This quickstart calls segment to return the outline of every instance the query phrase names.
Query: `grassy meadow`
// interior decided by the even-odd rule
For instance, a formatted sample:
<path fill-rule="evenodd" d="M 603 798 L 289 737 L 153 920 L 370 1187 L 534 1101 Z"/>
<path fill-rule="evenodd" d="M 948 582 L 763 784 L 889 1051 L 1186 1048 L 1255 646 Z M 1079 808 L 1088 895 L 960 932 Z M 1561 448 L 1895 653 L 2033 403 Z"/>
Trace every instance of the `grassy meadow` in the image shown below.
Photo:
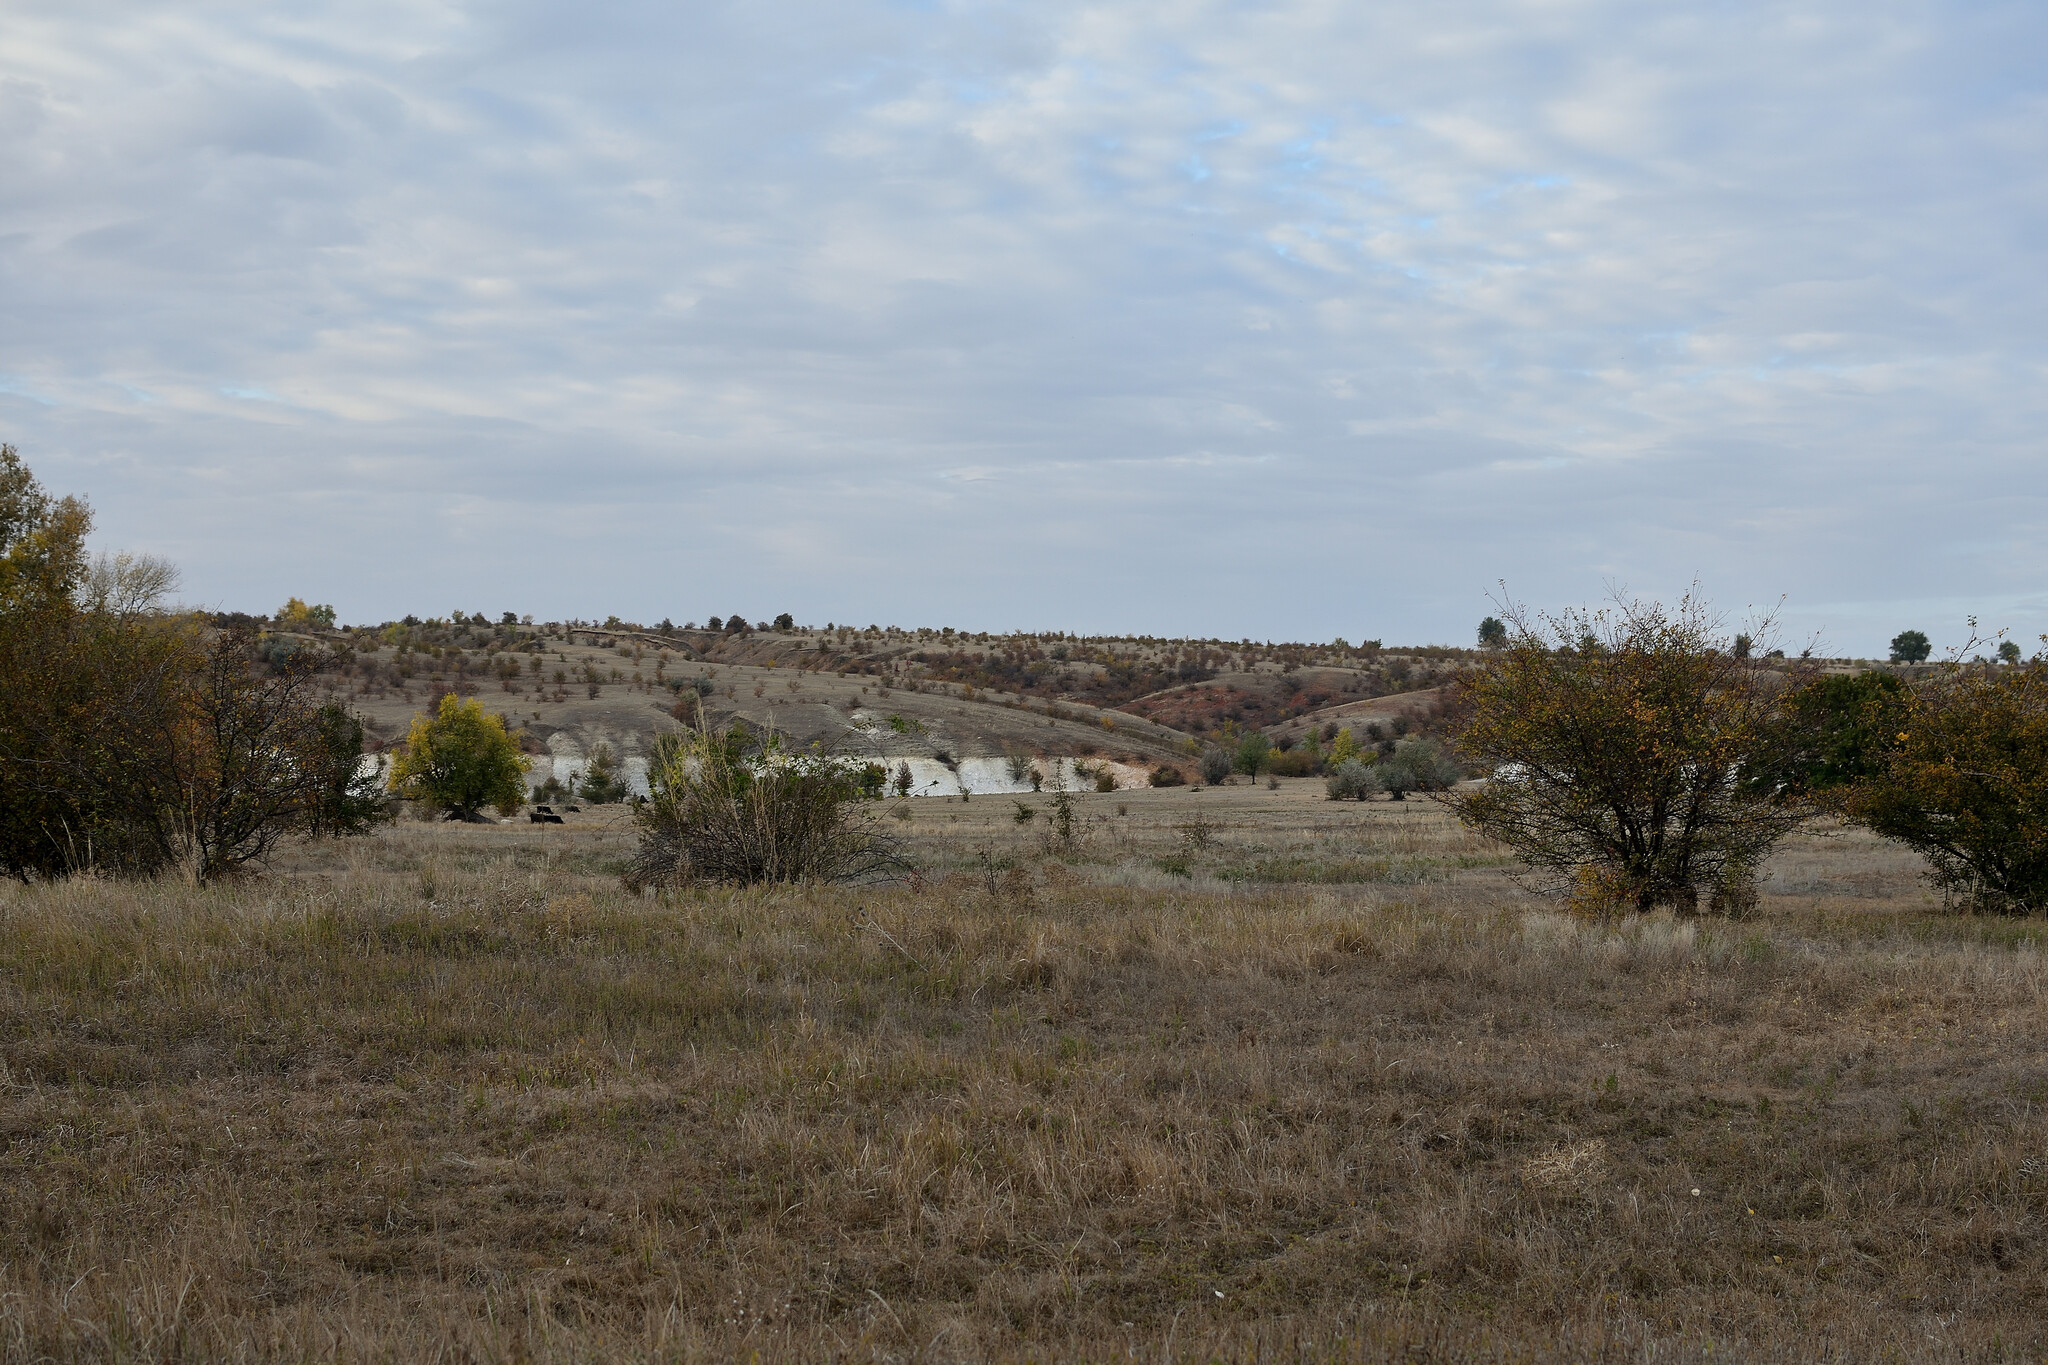
<path fill-rule="evenodd" d="M 618 885 L 632 832 L 615 807 L 554 827 L 400 824 L 366 840 L 298 847 L 263 876 L 206 889 L 84 881 L 0 888 L 0 1353 L 9 1359 L 348 1360 L 2038 1360 L 2048 1348 L 2048 1024 L 2041 924 L 1945 915 L 1910 858 L 1857 832 L 1813 827 L 1784 847 L 1755 918 L 1578 923 L 1516 883 L 1509 860 L 1424 801 L 1336 804 L 1306 783 L 1083 796 L 1075 843 L 1049 840 L 1047 799 L 918 800 L 900 830 L 924 873 L 887 889 L 705 889 L 642 899 Z"/>

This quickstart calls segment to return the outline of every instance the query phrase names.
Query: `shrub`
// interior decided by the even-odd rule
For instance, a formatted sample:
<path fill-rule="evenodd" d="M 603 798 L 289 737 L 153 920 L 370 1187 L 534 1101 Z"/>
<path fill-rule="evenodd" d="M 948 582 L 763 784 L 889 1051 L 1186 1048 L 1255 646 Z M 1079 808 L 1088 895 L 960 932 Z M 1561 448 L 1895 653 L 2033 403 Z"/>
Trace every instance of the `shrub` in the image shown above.
<path fill-rule="evenodd" d="M 1097 772 L 1094 782 L 1094 790 L 1098 793 L 1111 793 L 1119 789 L 1116 775 L 1105 767 Z"/>
<path fill-rule="evenodd" d="M 1266 766 L 1270 775 L 1286 777 L 1302 777 L 1313 776 L 1321 765 L 1320 756 L 1314 749 L 1303 747 L 1271 755 Z"/>
<path fill-rule="evenodd" d="M 450 694 L 441 698 L 436 716 L 416 715 L 402 751 L 392 765 L 390 779 L 392 790 L 455 819 L 475 820 L 484 806 L 495 807 L 501 815 L 512 815 L 526 795 L 523 777 L 532 764 L 506 730 L 503 717 L 486 714 L 480 704 Z"/>
<path fill-rule="evenodd" d="M 1220 748 L 1211 748 L 1204 752 L 1200 760 L 1200 770 L 1204 781 L 1210 785 L 1220 784 L 1232 772 L 1234 764 L 1231 753 Z"/>
<path fill-rule="evenodd" d="M 1403 800 L 1408 791 L 1436 792 L 1450 790 L 1463 774 L 1455 761 L 1434 739 L 1418 738 L 1399 742 L 1392 755 L 1381 759 L 1374 766 L 1381 785 L 1395 800 Z"/>
<path fill-rule="evenodd" d="M 1185 785 L 1186 779 L 1183 773 L 1175 766 L 1163 764 L 1151 771 L 1148 782 L 1151 787 L 1158 788 L 1175 787 Z"/>
<path fill-rule="evenodd" d="M 1458 684 L 1470 721 L 1461 738 L 1465 752 L 1492 772 L 1484 787 L 1444 798 L 1467 824 L 1515 849 L 1524 860 L 1555 875 L 1588 908 L 1622 905 L 1646 911 L 1664 904 L 1692 910 L 1703 887 L 1738 901 L 1762 859 L 1805 812 L 1754 780 L 1759 766 L 1770 763 L 1777 675 L 1735 660 L 1718 635 L 1719 619 L 1692 593 L 1672 612 L 1655 603 L 1625 601 L 1613 611 L 1571 612 L 1537 621 L 1511 611 L 1511 642 Z"/>
<path fill-rule="evenodd" d="M 2048 659 L 2013 667 L 1957 666 L 1916 688 L 1893 718 L 1897 725 L 1879 773 L 1845 784 L 1838 804 L 1846 814 L 1881 835 L 1905 843 L 1929 859 L 1935 884 L 1979 909 L 2007 913 L 2048 913 Z"/>
<path fill-rule="evenodd" d="M 1379 776 L 1375 769 L 1377 765 L 1369 765 L 1354 756 L 1336 765 L 1326 779 L 1326 790 L 1330 800 L 1356 799 L 1362 801 L 1381 789 Z"/>
<path fill-rule="evenodd" d="M 637 809 L 642 841 L 623 879 L 633 890 L 699 881 L 753 884 L 772 882 L 877 882 L 902 876 L 910 867 L 892 840 L 875 828 L 863 789 L 864 763 L 817 753 L 791 753 L 773 731 L 760 736 L 737 726 L 661 736 L 649 768 L 650 798 Z"/>

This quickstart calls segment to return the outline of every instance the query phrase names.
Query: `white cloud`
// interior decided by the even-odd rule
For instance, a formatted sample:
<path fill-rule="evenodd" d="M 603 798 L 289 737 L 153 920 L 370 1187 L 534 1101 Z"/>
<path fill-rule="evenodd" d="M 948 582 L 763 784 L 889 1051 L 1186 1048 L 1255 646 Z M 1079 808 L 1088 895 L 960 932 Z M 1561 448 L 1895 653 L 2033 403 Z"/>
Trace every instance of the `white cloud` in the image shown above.
<path fill-rule="evenodd" d="M 308 591 L 364 617 L 500 596 L 521 611 L 687 617 L 757 598 L 760 612 L 1274 635 L 1462 638 L 1498 577 L 1538 602 L 1597 596 L 1604 576 L 1669 593 L 1698 574 L 1726 602 L 1791 598 L 1791 621 L 1867 651 L 1905 623 L 1942 635 L 1971 610 L 2029 635 L 2048 626 L 2040 455 L 2048 85 L 2037 68 L 2048 17 L 2024 7 L 1459 2 L 1412 11 L 1330 3 L 866 6 L 228 6 L 195 1 L 147 10 L 76 3 L 15 6 L 0 51 L 0 428 L 52 485 L 93 497 L 106 541 L 177 555 L 193 592 L 241 607 Z"/>

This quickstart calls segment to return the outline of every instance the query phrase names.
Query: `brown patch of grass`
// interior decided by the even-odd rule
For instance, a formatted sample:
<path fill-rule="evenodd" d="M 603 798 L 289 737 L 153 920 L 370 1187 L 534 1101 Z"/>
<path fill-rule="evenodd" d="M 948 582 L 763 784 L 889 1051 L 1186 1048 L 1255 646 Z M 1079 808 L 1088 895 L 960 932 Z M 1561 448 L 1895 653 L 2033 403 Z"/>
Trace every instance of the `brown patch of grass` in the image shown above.
<path fill-rule="evenodd" d="M 712 891 L 637 899 L 617 887 L 625 833 L 401 826 L 364 845 L 314 847 L 295 872 L 209 891 L 83 883 L 0 890 L 0 1351 L 12 1358 L 779 1358 L 1406 1358 L 1504 1360 L 2035 1358 L 2041 1351 L 2048 1169 L 2040 925 L 1940 917 L 1922 891 L 1857 880 L 1890 856 L 1857 835 L 1796 840 L 1756 921 L 1579 923 L 1519 894 L 1486 849 L 1432 811 L 1337 810 L 1249 791 L 1228 804 L 1169 793 L 1059 861 L 1001 843 L 1005 812 L 916 825 L 931 872 L 922 889 Z M 1428 879 L 1303 885 L 1159 873 L 1192 809 L 1216 828 L 1198 863 L 1328 851 L 1419 861 Z"/>

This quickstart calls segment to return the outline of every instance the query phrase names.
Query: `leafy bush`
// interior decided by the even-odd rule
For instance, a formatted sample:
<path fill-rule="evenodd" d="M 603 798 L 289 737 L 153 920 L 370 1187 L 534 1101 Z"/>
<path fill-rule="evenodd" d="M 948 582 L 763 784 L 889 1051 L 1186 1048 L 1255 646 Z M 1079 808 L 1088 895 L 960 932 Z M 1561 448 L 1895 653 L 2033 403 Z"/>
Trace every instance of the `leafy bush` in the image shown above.
<path fill-rule="evenodd" d="M 1273 775 L 1283 777 L 1304 777 L 1313 776 L 1321 765 L 1320 754 L 1312 748 L 1302 747 L 1271 755 L 1267 764 L 1267 771 Z"/>
<path fill-rule="evenodd" d="M 1392 755 L 1381 759 L 1373 766 L 1382 787 L 1396 800 L 1403 800 L 1407 791 L 1444 792 L 1454 786 L 1463 774 L 1456 762 L 1435 740 L 1419 738 L 1398 742 Z"/>
<path fill-rule="evenodd" d="M 701 881 L 746 884 L 811 881 L 865 883 L 894 879 L 910 869 L 894 842 L 874 827 L 863 783 L 865 764 L 814 752 L 790 752 L 774 732 L 761 735 L 737 727 L 664 735 L 658 740 L 649 773 L 651 797 L 637 809 L 642 839 L 624 880 L 633 889 Z"/>
<path fill-rule="evenodd" d="M 1330 800 L 1356 799 L 1362 801 L 1381 789 L 1379 774 L 1375 771 L 1376 765 L 1369 765 L 1354 756 L 1338 763 L 1326 779 L 1326 790 Z"/>
<path fill-rule="evenodd" d="M 1201 757 L 1199 766 L 1204 781 L 1210 785 L 1219 784 L 1230 775 L 1234 766 L 1234 761 L 1231 753 L 1220 748 L 1209 748 Z"/>
<path fill-rule="evenodd" d="M 1471 718 L 1460 743 L 1492 775 L 1482 788 L 1450 794 L 1445 800 L 1467 824 L 1510 846 L 1526 861 L 1557 876 L 1584 908 L 1696 908 L 1702 887 L 1726 904 L 1739 904 L 1767 852 L 1801 819 L 1805 811 L 1753 779 L 1774 758 L 1777 675 L 1736 660 L 1719 634 L 1719 619 L 1691 593 L 1674 610 L 1639 601 L 1620 602 L 1615 611 L 1575 611 L 1537 620 L 1510 611 L 1513 636 L 1459 687 Z"/>
<path fill-rule="evenodd" d="M 1175 766 L 1163 764 L 1151 771 L 1148 782 L 1151 787 L 1158 788 L 1175 787 L 1185 785 L 1186 779 L 1182 772 Z"/>
<path fill-rule="evenodd" d="M 1234 757 L 1235 769 L 1255 779 L 1267 765 L 1272 752 L 1271 740 L 1262 732 L 1256 730 L 1244 735 L 1238 744 Z"/>
<path fill-rule="evenodd" d="M 1980 909 L 2008 913 L 2048 913 L 2048 660 L 2011 667 L 1958 666 L 1921 685 L 1889 719 L 1896 725 L 1879 772 L 1845 784 L 1838 804 L 1846 814 L 1881 835 L 1909 845 L 1928 859 L 1937 885 Z"/>

